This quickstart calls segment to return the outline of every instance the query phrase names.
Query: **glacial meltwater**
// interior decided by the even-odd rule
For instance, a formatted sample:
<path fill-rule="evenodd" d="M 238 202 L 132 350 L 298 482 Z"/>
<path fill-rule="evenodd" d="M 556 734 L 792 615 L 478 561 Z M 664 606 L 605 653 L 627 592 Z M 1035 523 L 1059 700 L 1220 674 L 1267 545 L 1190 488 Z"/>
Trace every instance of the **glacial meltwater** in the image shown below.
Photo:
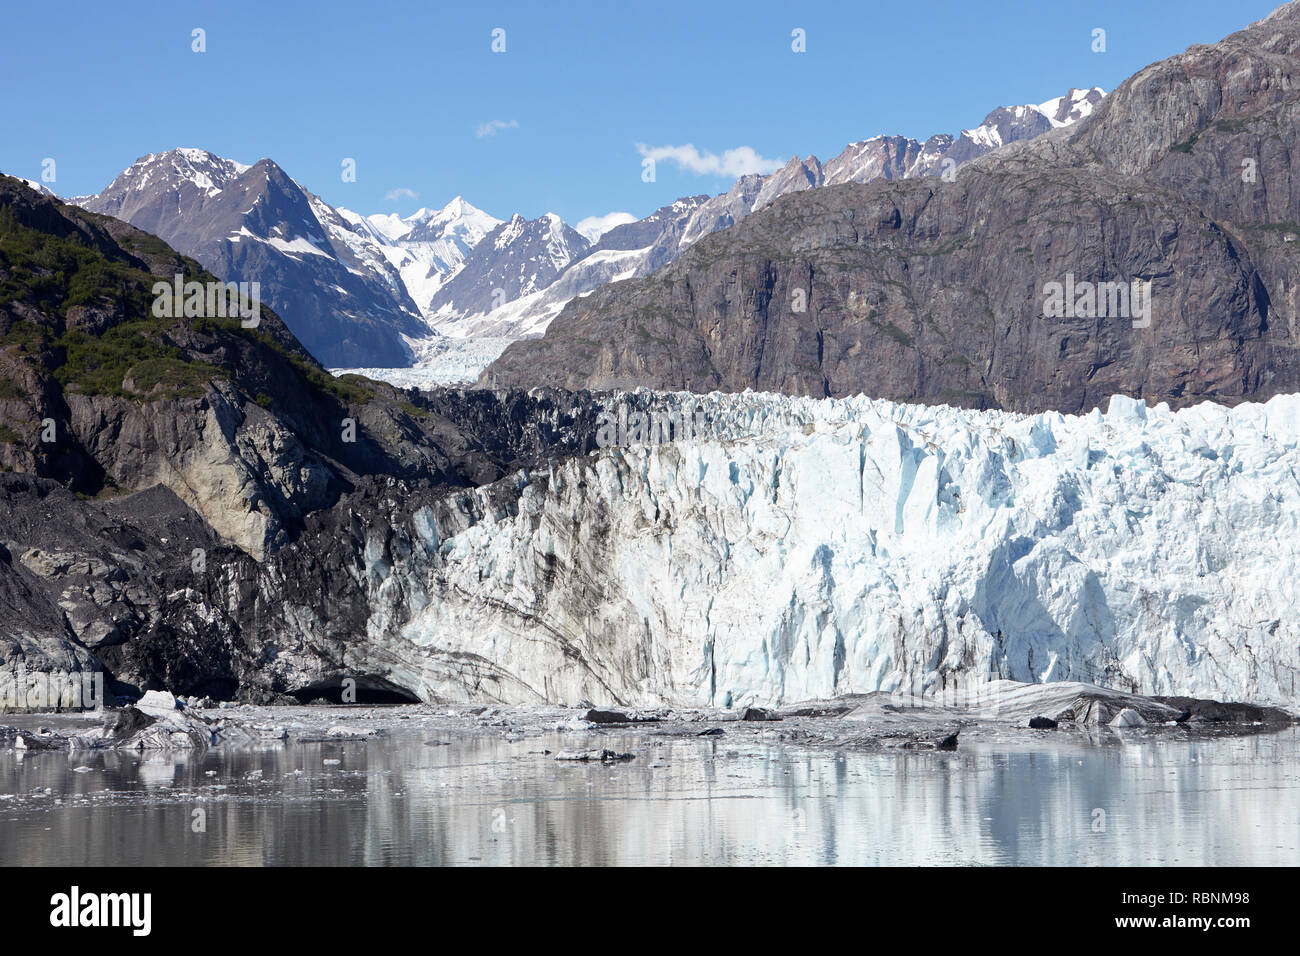
<path fill-rule="evenodd" d="M 1040 744 L 962 744 L 957 752 L 862 753 L 747 741 L 737 737 L 603 736 L 598 746 L 635 752 L 635 759 L 619 763 L 559 762 L 552 753 L 576 745 L 572 734 L 554 733 L 514 740 L 498 736 L 459 737 L 400 726 L 384 737 L 343 742 L 289 743 L 267 749 L 158 754 L 118 752 L 0 752 L 0 865 L 277 865 L 834 864 L 1295 865 L 1300 855 L 1300 730 L 1214 739 L 1118 739 L 1103 745 L 1056 737 Z"/>

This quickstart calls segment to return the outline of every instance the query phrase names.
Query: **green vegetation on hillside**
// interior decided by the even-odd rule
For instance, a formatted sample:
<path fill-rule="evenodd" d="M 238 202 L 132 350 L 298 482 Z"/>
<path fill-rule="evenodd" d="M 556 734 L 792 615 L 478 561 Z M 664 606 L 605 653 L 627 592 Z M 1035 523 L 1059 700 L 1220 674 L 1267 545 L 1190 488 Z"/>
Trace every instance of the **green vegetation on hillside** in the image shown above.
<path fill-rule="evenodd" d="M 63 238 L 24 224 L 13 206 L 0 204 L 0 347 L 38 362 L 64 389 L 86 395 L 105 395 L 145 401 L 158 398 L 196 398 L 213 379 L 234 379 L 235 371 L 189 356 L 174 341 L 182 323 L 200 333 L 241 336 L 275 353 L 316 390 L 346 403 L 365 403 L 373 396 L 366 380 L 353 375 L 337 379 L 263 329 L 245 329 L 237 319 L 201 319 L 158 318 L 152 315 L 153 287 L 160 278 L 126 261 L 115 261 L 75 232 Z M 118 244 L 132 256 L 175 260 L 187 280 L 212 281 L 192 260 L 179 258 L 163 241 L 143 233 L 127 233 Z M 99 334 L 67 325 L 76 306 L 97 307 L 120 320 Z M 47 324 L 22 318 L 4 307 L 17 303 L 28 306 L 52 320 Z M 269 407 L 272 398 L 259 391 L 255 401 Z M 0 381 L 0 398 L 11 397 Z M 93 224 L 98 217 L 82 217 Z"/>
<path fill-rule="evenodd" d="M 19 301 L 65 323 L 76 306 L 98 306 L 130 318 L 95 336 L 75 327 L 59 334 L 59 322 L 46 327 L 21 319 L 10 322 L 0 339 L 0 347 L 14 347 L 20 354 L 43 355 L 61 386 L 88 395 L 107 395 L 145 399 L 159 390 L 172 397 L 183 398 L 201 395 L 203 384 L 215 377 L 228 377 L 228 373 L 208 363 L 187 359 L 181 349 L 166 343 L 166 334 L 175 320 L 152 317 L 152 286 L 157 277 L 125 262 L 111 260 L 76 233 L 62 238 L 24 225 L 11 206 L 0 206 L 0 308 Z M 164 244 L 155 239 L 158 249 L 167 250 Z"/>
<path fill-rule="evenodd" d="M 156 337 L 164 330 L 160 326 L 173 320 L 130 320 L 109 329 L 99 336 L 91 336 L 80 330 L 70 330 L 56 342 L 64 349 L 65 361 L 53 373 L 60 384 L 84 394 L 139 398 L 151 395 L 160 387 L 172 398 L 196 398 L 203 394 L 205 384 L 216 378 L 230 378 L 228 371 L 212 364 L 186 359 L 180 348 L 160 343 Z"/>
<path fill-rule="evenodd" d="M 369 381 L 363 377 L 352 374 L 336 377 L 308 361 L 302 355 L 287 348 L 266 330 L 245 328 L 238 319 L 200 318 L 192 321 L 194 330 L 201 333 L 223 332 L 238 335 L 255 342 L 278 355 L 311 385 L 348 404 L 363 404 L 370 400 L 372 393 L 368 387 Z"/>
<path fill-rule="evenodd" d="M 69 309 L 98 302 L 115 303 L 127 309 L 147 310 L 151 301 L 149 291 L 154 277 L 125 263 L 110 261 L 100 251 L 89 246 L 77 235 L 61 238 L 22 225 L 11 206 L 0 206 L 0 306 L 16 301 L 26 302 L 44 311 L 52 310 L 65 318 Z"/>

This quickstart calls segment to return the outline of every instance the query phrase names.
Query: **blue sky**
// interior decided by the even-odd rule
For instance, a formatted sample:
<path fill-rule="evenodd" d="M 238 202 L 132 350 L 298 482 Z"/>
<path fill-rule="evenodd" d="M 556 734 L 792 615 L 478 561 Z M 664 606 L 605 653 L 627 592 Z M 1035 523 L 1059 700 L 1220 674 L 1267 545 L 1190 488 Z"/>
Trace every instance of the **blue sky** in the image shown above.
<path fill-rule="evenodd" d="M 201 147 L 248 164 L 267 156 L 328 202 L 363 212 L 411 212 L 421 206 L 440 206 L 458 193 L 498 217 L 556 212 L 570 222 L 616 210 L 643 215 L 678 196 L 726 190 L 733 176 L 658 163 L 654 183 L 644 183 L 638 143 L 651 147 L 694 145 L 702 154 L 747 148 L 767 161 L 814 154 L 826 161 L 849 142 L 885 132 L 922 137 L 976 125 L 994 106 L 1047 100 L 1072 86 L 1112 88 L 1145 64 L 1234 31 L 1275 9 L 1275 0 L 1100 0 L 1088 3 L 1028 2 L 716 2 L 408 2 L 122 2 L 10 3 L 0 25 L 0 170 L 38 180 L 45 156 L 57 160 L 56 193 L 67 196 L 98 191 L 140 155 L 179 146 Z M 357 182 L 342 182 L 339 165 L 345 156 L 356 159 Z M 791 52 L 791 30 L 806 31 L 806 53 Z M 1106 53 L 1092 52 L 1092 30 L 1106 29 Z M 206 30 L 206 53 L 191 51 L 194 28 Z M 506 52 L 492 53 L 492 30 L 505 29 Z"/>

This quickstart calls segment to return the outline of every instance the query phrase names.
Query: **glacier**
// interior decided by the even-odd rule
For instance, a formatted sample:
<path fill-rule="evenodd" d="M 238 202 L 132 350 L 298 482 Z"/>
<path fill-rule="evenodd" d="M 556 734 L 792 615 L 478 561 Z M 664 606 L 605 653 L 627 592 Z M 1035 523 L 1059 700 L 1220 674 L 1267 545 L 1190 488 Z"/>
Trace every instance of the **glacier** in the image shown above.
<path fill-rule="evenodd" d="M 1132 692 L 1295 704 L 1300 645 L 1297 527 L 1300 501 L 1300 395 L 1230 408 L 1208 403 L 1176 411 L 1116 395 L 1105 413 L 1028 415 L 899 404 L 861 397 L 822 400 L 753 393 L 700 395 L 638 392 L 606 396 L 608 404 L 702 416 L 708 427 L 689 440 L 606 448 L 404 511 L 368 527 L 363 561 L 368 610 L 366 639 L 349 646 L 349 666 L 384 674 L 422 699 L 686 706 L 759 706 L 882 690 L 931 694 L 997 681 L 1081 681 Z M 308 609 L 285 612 L 309 621 Z"/>

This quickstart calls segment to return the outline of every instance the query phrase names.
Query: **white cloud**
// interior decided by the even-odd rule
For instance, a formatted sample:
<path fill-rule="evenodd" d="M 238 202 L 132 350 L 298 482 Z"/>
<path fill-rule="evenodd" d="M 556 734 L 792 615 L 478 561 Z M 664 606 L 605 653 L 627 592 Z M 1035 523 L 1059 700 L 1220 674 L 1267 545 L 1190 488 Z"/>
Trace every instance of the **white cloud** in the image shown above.
<path fill-rule="evenodd" d="M 637 221 L 637 217 L 627 212 L 611 212 L 603 216 L 589 216 L 576 223 L 575 230 L 594 244 L 601 236 L 616 226 Z"/>
<path fill-rule="evenodd" d="M 400 187 L 390 191 L 385 195 L 385 199 L 389 201 L 393 201 L 401 199 L 414 199 L 418 198 L 418 193 L 410 188 Z"/>
<path fill-rule="evenodd" d="M 695 175 L 716 175 L 733 178 L 749 174 L 769 174 L 781 168 L 784 163 L 778 159 L 767 159 L 758 154 L 752 147 L 744 146 L 726 150 L 720 156 L 708 151 L 701 151 L 691 144 L 680 146 L 650 146 L 639 142 L 635 147 L 643 157 L 652 159 L 656 162 L 669 161 Z"/>
<path fill-rule="evenodd" d="M 493 120 L 488 122 L 479 124 L 475 130 L 476 137 L 482 138 L 494 135 L 501 130 L 513 128 L 517 128 L 519 124 L 516 120 L 505 121 L 501 120 Z"/>

